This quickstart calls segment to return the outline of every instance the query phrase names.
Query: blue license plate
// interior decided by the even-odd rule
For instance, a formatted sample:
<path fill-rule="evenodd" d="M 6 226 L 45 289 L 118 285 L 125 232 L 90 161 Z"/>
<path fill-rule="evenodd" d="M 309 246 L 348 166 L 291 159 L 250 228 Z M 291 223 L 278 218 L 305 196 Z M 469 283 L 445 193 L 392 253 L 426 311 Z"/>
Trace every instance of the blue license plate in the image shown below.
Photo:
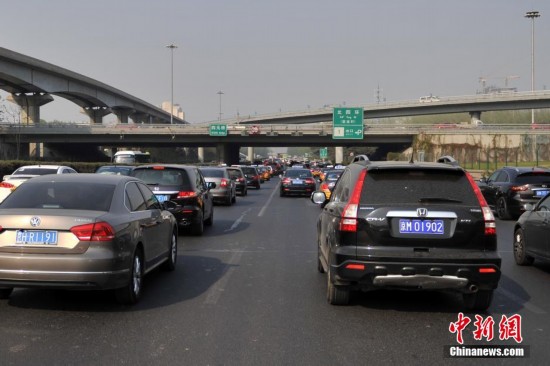
<path fill-rule="evenodd" d="M 444 220 L 430 220 L 408 219 L 399 219 L 399 233 L 404 234 L 431 234 L 440 235 L 444 234 Z"/>
<path fill-rule="evenodd" d="M 540 197 L 546 196 L 547 195 L 549 191 L 547 190 L 539 190 L 535 191 L 535 196 Z"/>
<path fill-rule="evenodd" d="M 302 185 L 303 183 L 303 181 L 299 179 L 296 179 L 292 181 L 292 184 L 295 185 Z"/>
<path fill-rule="evenodd" d="M 157 198 L 159 202 L 164 202 L 169 200 L 170 196 L 168 195 L 156 195 Z"/>
<path fill-rule="evenodd" d="M 58 237 L 57 231 L 28 230 L 18 230 L 16 233 L 16 244 L 26 244 L 49 245 L 57 245 Z"/>

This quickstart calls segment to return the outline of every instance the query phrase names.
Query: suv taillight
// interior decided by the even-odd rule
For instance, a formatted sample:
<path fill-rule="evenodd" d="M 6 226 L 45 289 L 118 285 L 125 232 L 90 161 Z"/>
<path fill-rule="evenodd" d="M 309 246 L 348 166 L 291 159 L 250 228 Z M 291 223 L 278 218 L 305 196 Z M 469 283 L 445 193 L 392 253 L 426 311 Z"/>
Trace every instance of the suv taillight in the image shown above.
<path fill-rule="evenodd" d="M 493 236 L 496 235 L 496 225 L 494 216 L 484 197 L 479 188 L 475 182 L 472 176 L 466 171 L 466 175 L 474 191 L 482 210 L 484 220 L 485 224 L 485 235 L 489 235 Z"/>
<path fill-rule="evenodd" d="M 344 208 L 340 222 L 339 229 L 340 231 L 355 232 L 357 231 L 357 215 L 361 193 L 364 181 L 367 174 L 367 170 L 366 169 L 361 172 L 357 181 L 355 184 L 351 197 L 348 203 Z"/>
<path fill-rule="evenodd" d="M 192 191 L 181 191 L 179 192 L 178 193 L 177 198 L 185 198 L 196 197 L 196 192 Z"/>
<path fill-rule="evenodd" d="M 520 186 L 514 186 L 510 187 L 510 190 L 513 191 L 517 192 L 518 191 L 527 191 L 529 189 L 528 185 L 524 185 Z"/>
<path fill-rule="evenodd" d="M 105 222 L 94 223 L 81 225 L 72 227 L 70 230 L 80 241 L 109 241 L 114 239 L 115 235 L 112 226 Z"/>

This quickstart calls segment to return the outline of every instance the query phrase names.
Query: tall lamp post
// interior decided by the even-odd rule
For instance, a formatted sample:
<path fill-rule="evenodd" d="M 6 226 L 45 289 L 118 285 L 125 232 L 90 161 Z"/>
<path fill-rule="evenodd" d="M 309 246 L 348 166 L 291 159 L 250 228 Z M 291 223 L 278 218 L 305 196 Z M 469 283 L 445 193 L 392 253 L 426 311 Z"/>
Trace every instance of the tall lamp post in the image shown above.
<path fill-rule="evenodd" d="M 541 16 L 538 11 L 529 11 L 525 13 L 525 17 L 531 19 L 532 23 L 531 46 L 531 90 L 533 93 L 535 89 L 534 85 L 535 71 L 535 50 L 534 52 L 535 44 L 534 38 L 535 30 L 535 19 Z M 534 125 L 534 109 L 532 109 L 531 118 L 531 124 Z"/>
<path fill-rule="evenodd" d="M 222 106 L 221 101 L 223 93 L 224 94 L 221 90 L 216 93 L 219 95 L 219 116 L 218 120 L 221 121 L 222 113 Z"/>
<path fill-rule="evenodd" d="M 173 98 L 174 93 L 174 89 L 173 64 L 173 57 L 174 51 L 177 47 L 176 45 L 172 44 L 166 46 L 166 48 L 170 49 L 171 53 L 171 95 L 170 116 L 170 124 L 173 124 L 173 116 L 174 96 Z"/>

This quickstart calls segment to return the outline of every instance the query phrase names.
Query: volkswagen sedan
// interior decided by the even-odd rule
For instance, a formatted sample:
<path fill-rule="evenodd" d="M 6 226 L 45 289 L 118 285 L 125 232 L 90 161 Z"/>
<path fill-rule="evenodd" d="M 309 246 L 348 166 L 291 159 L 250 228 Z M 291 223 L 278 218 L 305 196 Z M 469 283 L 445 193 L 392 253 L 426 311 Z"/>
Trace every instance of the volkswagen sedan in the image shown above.
<path fill-rule="evenodd" d="M 9 298 L 14 288 L 113 289 L 119 303 L 132 304 L 138 301 L 142 292 L 142 277 L 160 265 L 170 271 L 174 270 L 177 258 L 177 225 L 174 217 L 143 182 L 133 177 L 96 174 L 68 174 L 36 177 L 23 184 L 0 204 L 0 298 Z"/>

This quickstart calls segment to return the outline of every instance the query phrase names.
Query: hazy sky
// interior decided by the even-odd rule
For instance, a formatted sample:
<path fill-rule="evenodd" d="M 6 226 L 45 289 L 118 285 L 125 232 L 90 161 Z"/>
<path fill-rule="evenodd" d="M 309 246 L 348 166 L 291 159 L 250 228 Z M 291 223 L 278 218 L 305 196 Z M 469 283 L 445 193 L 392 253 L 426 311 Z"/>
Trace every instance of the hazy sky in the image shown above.
<path fill-rule="evenodd" d="M 489 84 L 504 86 L 505 77 L 514 76 L 508 84 L 523 92 L 531 89 L 531 20 L 524 18 L 525 11 L 538 10 L 542 16 L 535 21 L 536 68 L 536 89 L 550 88 L 550 0 L 299 0 L 47 0 L 3 1 L 0 46 L 65 68 L 93 78 L 156 105 L 170 98 L 170 50 L 164 47 L 172 42 L 178 46 L 174 53 L 174 101 L 182 106 L 189 122 L 216 121 L 219 111 L 219 90 L 223 91 L 222 110 L 224 118 L 257 114 L 319 108 L 326 104 L 364 105 L 376 102 L 376 90 L 379 84 L 382 99 L 389 101 L 412 100 L 424 95 L 452 96 L 473 94 L 480 88 L 479 77 L 485 77 Z M 57 99 L 41 109 L 43 119 L 87 121 L 73 103 Z"/>

